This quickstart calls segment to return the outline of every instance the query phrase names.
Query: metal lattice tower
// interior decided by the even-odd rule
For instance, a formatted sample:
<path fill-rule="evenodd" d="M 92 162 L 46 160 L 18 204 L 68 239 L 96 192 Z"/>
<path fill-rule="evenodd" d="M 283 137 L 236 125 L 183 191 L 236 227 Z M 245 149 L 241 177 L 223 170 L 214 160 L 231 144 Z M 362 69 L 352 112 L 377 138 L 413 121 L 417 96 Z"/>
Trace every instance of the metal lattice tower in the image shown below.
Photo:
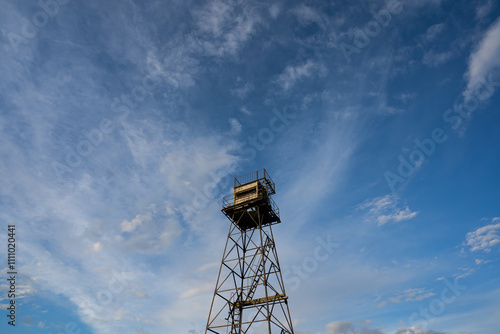
<path fill-rule="evenodd" d="M 264 169 L 239 177 L 235 177 L 234 184 L 234 193 L 223 198 L 222 211 L 231 222 L 208 319 L 205 333 L 233 334 L 256 333 L 294 334 L 288 304 L 288 298 L 286 294 L 271 226 L 280 222 L 279 210 L 271 197 L 275 192 L 275 184 Z"/>

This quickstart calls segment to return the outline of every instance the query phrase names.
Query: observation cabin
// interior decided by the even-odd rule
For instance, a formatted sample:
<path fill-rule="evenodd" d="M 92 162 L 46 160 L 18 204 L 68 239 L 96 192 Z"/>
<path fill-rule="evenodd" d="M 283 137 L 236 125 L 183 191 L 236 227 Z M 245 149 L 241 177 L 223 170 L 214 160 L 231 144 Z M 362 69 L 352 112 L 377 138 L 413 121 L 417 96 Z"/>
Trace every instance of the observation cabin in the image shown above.
<path fill-rule="evenodd" d="M 275 192 L 275 184 L 265 169 L 262 169 L 251 173 L 240 176 L 236 176 L 234 180 L 234 193 L 223 198 L 222 208 L 222 212 L 242 230 L 245 230 L 280 223 L 279 210 L 275 203 L 271 197 Z"/>

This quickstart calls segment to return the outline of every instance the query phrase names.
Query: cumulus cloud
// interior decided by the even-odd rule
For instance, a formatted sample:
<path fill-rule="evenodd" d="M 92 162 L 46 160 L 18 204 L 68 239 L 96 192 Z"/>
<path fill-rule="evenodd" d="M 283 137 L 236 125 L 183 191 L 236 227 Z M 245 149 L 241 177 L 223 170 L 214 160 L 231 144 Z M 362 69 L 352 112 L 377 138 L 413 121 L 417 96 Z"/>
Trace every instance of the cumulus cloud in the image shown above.
<path fill-rule="evenodd" d="M 412 327 L 404 329 L 400 329 L 395 333 L 398 334 L 446 334 L 448 333 L 432 330 L 427 330 L 423 329 L 419 326 L 414 326 L 416 327 Z"/>
<path fill-rule="evenodd" d="M 497 19 L 485 33 L 475 52 L 470 57 L 468 70 L 466 74 L 467 80 L 467 88 L 463 95 L 467 98 L 471 96 L 474 92 L 487 78 L 492 72 L 500 68 L 500 19 Z"/>
<path fill-rule="evenodd" d="M 492 218 L 492 224 L 490 224 L 467 233 L 466 238 L 466 245 L 469 246 L 471 251 L 477 251 L 490 252 L 492 248 L 500 243 L 500 217 Z"/>
<path fill-rule="evenodd" d="M 121 228 L 122 232 L 133 232 L 136 228 L 136 227 L 140 225 L 144 222 L 150 221 L 151 219 L 151 214 L 147 213 L 149 214 L 140 214 L 136 216 L 136 217 L 129 221 L 127 220 L 123 220 L 121 224 Z"/>
<path fill-rule="evenodd" d="M 357 323 L 356 322 L 342 321 L 338 321 L 330 323 L 326 326 L 326 334 L 384 334 L 381 330 L 377 328 L 372 328 L 368 327 L 369 321 L 365 320 Z"/>
<path fill-rule="evenodd" d="M 411 211 L 407 205 L 400 207 L 395 199 L 390 195 L 379 197 L 365 201 L 365 202 L 358 206 L 359 209 L 368 211 L 366 221 L 376 221 L 379 227 L 390 222 L 398 223 L 413 218 L 419 213 L 415 211 Z"/>
<path fill-rule="evenodd" d="M 491 260 L 477 259 L 475 259 L 476 266 L 477 264 L 478 266 L 484 264 L 486 264 L 492 262 Z"/>
<path fill-rule="evenodd" d="M 338 321 L 330 323 L 326 326 L 326 334 L 386 334 L 379 328 L 371 328 L 369 325 L 371 321 L 365 320 L 358 322 L 342 321 Z M 452 334 L 448 333 L 429 329 L 423 329 L 419 326 L 415 326 L 413 327 L 405 328 L 401 328 L 397 330 L 395 334 Z M 459 334 L 465 334 L 464 332 Z"/>

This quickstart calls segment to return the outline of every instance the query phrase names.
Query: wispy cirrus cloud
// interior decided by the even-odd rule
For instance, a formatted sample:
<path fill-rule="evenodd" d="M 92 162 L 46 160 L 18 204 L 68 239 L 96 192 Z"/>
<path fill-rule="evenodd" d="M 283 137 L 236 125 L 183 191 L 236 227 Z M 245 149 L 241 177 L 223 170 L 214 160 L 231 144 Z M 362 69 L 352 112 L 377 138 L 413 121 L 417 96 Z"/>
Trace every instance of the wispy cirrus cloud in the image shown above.
<path fill-rule="evenodd" d="M 288 91 L 290 89 L 299 81 L 306 78 L 310 78 L 314 76 L 322 76 L 326 74 L 326 69 L 321 63 L 308 59 L 305 63 L 295 66 L 289 65 L 284 69 L 283 73 L 279 75 L 276 81 L 281 86 L 284 91 Z"/>
<path fill-rule="evenodd" d="M 68 3 L 15 55 L 5 34 L 21 31 L 22 18 L 31 19 L 41 8 L 37 3 L 7 2 L 0 13 L 0 42 L 5 51 L 0 58 L 0 221 L 18 223 L 21 247 L 20 260 L 24 283 L 18 287 L 23 301 L 51 299 L 50 316 L 67 319 L 69 314 L 94 333 L 141 333 L 201 331 L 206 320 L 228 223 L 220 212 L 220 198 L 229 192 L 236 165 L 246 172 L 266 166 L 280 188 L 276 197 L 284 222 L 276 231 L 283 268 L 309 269 L 313 253 L 309 242 L 326 231 L 350 242 L 312 272 L 290 296 L 294 319 L 309 319 L 297 326 L 297 331 L 318 331 L 317 317 L 345 312 L 336 319 L 364 319 L 373 315 L 373 291 L 383 291 L 389 318 L 358 322 L 342 321 L 329 324 L 330 334 L 395 334 L 399 307 L 428 298 L 432 289 L 405 289 L 409 286 L 426 286 L 423 276 L 429 274 L 429 260 L 388 241 L 380 257 L 380 238 L 398 238 L 388 228 L 383 235 L 361 220 L 365 219 L 379 226 L 414 220 L 418 213 L 405 203 L 387 195 L 366 200 L 367 187 L 378 187 L 372 175 L 399 130 L 406 136 L 419 124 L 427 128 L 436 101 L 427 102 L 433 82 L 423 70 L 417 79 L 411 73 L 427 64 L 439 78 L 451 78 L 458 70 L 448 71 L 446 49 L 433 48 L 432 43 L 469 45 L 475 36 L 463 25 L 449 24 L 468 20 L 459 14 L 462 5 L 445 2 L 455 9 L 442 16 L 439 0 L 405 1 L 402 15 L 392 15 L 388 26 L 376 39 L 377 23 L 383 27 L 385 3 L 295 2 L 289 4 L 218 0 L 190 2 L 133 1 L 112 3 L 93 0 Z M 116 128 L 59 181 L 51 167 L 53 161 L 64 162 L 67 155 L 82 149 L 91 130 L 97 129 L 104 118 L 115 120 L 119 116 L 112 106 L 115 100 L 128 101 L 130 112 L 126 120 L 112 123 Z M 496 251 L 497 228 L 475 229 L 448 215 L 450 223 L 470 231 L 466 246 L 473 252 L 475 263 L 461 266 L 463 279 L 476 267 L 495 263 L 485 256 Z M 332 49 L 344 32 L 359 27 L 370 40 L 370 51 L 364 50 L 355 66 L 347 66 Z M 471 80 L 487 63 L 495 63 L 485 39 L 470 58 Z M 45 319 L 45 313 L 33 313 L 24 330 L 61 331 Z M 139 103 L 131 97 L 148 74 L 156 79 L 157 89 L 148 90 Z M 274 110 L 297 105 L 296 117 L 273 122 Z M 476 11 L 482 25 L 488 20 L 496 5 Z M 398 334 L 435 334 L 439 332 L 407 327 Z M 441 187 L 424 179 L 406 190 Z M 299 303 L 313 293 L 319 296 L 313 306 Z M 422 107 L 423 118 L 408 117 L 417 104 Z M 262 151 L 249 142 L 260 137 L 267 143 Z M 430 238 L 406 239 L 416 249 Z M 398 54 L 406 70 L 393 75 Z M 425 247 L 430 256 L 441 258 L 440 248 Z M 345 208 L 357 206 L 361 217 L 345 214 Z M 450 79 L 439 96 L 447 96 L 454 82 Z M 326 290 L 337 296 L 337 305 L 323 295 Z M 419 20 L 432 9 L 436 20 Z M 464 62 L 465 47 L 452 55 Z M 432 278 L 442 276 L 444 265 L 432 272 Z M 272 126 L 281 131 L 265 137 Z M 0 284 L 3 297 L 7 285 Z M 57 310 L 62 304 L 68 313 Z M 393 99 L 405 106 L 392 105 Z"/>
<path fill-rule="evenodd" d="M 428 66 L 432 67 L 436 67 L 441 65 L 445 63 L 453 57 L 453 55 L 454 55 L 452 51 L 440 52 L 436 52 L 432 50 L 424 54 L 422 61 L 422 63 Z"/>
<path fill-rule="evenodd" d="M 412 289 L 408 289 L 400 293 L 397 293 L 394 297 L 390 297 L 387 299 L 393 303 L 409 302 L 416 301 L 420 301 L 431 297 L 437 294 L 428 289 L 420 288 L 414 288 Z"/>
<path fill-rule="evenodd" d="M 476 18 L 477 20 L 481 20 L 488 16 L 491 12 L 494 6 L 494 4 L 493 0 L 485 0 L 477 7 L 476 8 Z"/>
<path fill-rule="evenodd" d="M 497 19 L 488 29 L 479 43 L 476 50 L 470 55 L 468 70 L 466 74 L 467 82 L 467 88 L 464 92 L 464 96 L 467 98 L 471 96 L 487 78 L 492 72 L 500 69 L 500 19 Z"/>
<path fill-rule="evenodd" d="M 199 30 L 188 36 L 188 44 L 193 52 L 214 56 L 235 56 L 240 49 L 252 36 L 256 31 L 258 26 L 262 21 L 261 15 L 245 2 L 237 3 L 229 1 L 218 0 L 214 0 L 192 10 Z"/>
<path fill-rule="evenodd" d="M 310 24 L 308 23 L 314 22 L 322 26 L 324 26 L 324 22 L 328 20 L 319 12 L 315 9 L 304 4 L 302 4 L 290 10 L 296 16 L 299 21 L 300 24 L 305 25 Z"/>
<path fill-rule="evenodd" d="M 446 29 L 446 24 L 444 23 L 438 23 L 440 24 L 435 24 L 429 27 L 426 32 L 425 37 L 427 41 L 433 41 L 443 33 Z"/>
<path fill-rule="evenodd" d="M 333 322 L 327 325 L 325 334 L 383 334 L 387 333 L 383 327 L 378 328 L 370 326 L 371 322 L 372 321 L 366 320 L 356 322 L 350 321 L 339 321 Z M 447 333 L 430 329 L 424 329 L 419 326 L 416 326 L 408 328 L 401 328 L 396 331 L 395 334 L 451 334 Z M 455 333 L 458 334 L 466 334 L 464 333 Z"/>

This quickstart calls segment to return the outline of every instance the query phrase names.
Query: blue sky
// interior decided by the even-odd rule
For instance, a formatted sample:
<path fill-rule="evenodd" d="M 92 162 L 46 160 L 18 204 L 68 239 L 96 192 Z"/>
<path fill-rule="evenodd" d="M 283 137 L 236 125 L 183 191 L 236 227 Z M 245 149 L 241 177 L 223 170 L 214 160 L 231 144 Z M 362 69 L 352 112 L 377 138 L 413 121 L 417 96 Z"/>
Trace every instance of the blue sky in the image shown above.
<path fill-rule="evenodd" d="M 16 224 L 17 252 L 17 324 L 14 330 L 6 321 L 8 285 L 0 282 L 1 330 L 19 333 L 203 333 L 229 223 L 220 211 L 222 197 L 230 193 L 233 176 L 266 167 L 276 183 L 275 201 L 280 207 L 282 222 L 274 231 L 296 333 L 333 334 L 497 334 L 500 323 L 500 218 L 499 135 L 500 113 L 500 5 L 494 0 L 467 1 L 433 0 L 328 2 L 324 1 L 154 1 L 0 0 L 0 196 L 1 248 L 7 250 L 7 225 Z M 1 268 L 2 278 L 7 276 L 5 251 Z"/>

